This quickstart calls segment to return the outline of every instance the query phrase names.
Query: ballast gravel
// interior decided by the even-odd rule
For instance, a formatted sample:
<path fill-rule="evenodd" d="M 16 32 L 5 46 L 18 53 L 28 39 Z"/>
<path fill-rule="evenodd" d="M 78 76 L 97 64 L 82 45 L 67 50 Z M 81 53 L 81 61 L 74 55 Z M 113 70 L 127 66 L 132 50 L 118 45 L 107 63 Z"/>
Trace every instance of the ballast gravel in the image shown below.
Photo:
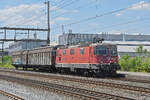
<path fill-rule="evenodd" d="M 10 82 L 3 80 L 0 79 L 0 90 L 6 91 L 7 92 L 18 96 L 26 100 L 77 100 L 76 98 L 64 96 L 65 95 L 58 94 L 51 92 L 40 89 L 29 87 L 19 84 L 11 82 Z M 0 100 L 14 100 L 12 99 L 2 95 L 0 95 Z"/>
<path fill-rule="evenodd" d="M 115 95 L 119 96 L 128 97 L 139 100 L 150 100 L 150 94 L 143 93 L 132 91 L 122 89 L 107 87 L 101 86 L 97 86 L 92 84 L 88 84 L 76 82 L 67 81 L 55 79 L 45 78 L 41 78 L 33 76 L 31 76 L 19 75 L 6 72 L 4 74 L 3 72 L 1 73 L 0 74 L 13 76 L 23 78 L 32 79 L 46 82 L 58 84 L 62 85 L 75 87 L 80 88 L 96 91 L 97 91 L 101 92 Z M 55 74 L 43 73 L 29 72 L 25 72 L 27 73 L 42 74 L 47 75 L 58 76 L 62 76 L 72 78 L 70 77 L 77 78 L 86 79 L 88 80 L 107 82 L 111 83 L 124 84 L 132 86 L 146 87 L 150 87 L 150 84 L 142 83 L 130 82 L 124 81 L 103 79 L 89 78 L 83 77 L 73 76 L 63 75 Z"/>
<path fill-rule="evenodd" d="M 4 95 L 0 94 L 0 100 L 14 100 Z"/>

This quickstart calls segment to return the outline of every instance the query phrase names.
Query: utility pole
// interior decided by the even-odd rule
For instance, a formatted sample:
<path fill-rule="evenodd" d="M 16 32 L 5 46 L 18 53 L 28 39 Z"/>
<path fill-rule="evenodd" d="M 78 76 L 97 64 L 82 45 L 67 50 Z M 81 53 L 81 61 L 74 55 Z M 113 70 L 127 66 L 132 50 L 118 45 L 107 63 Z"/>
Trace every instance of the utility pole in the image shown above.
<path fill-rule="evenodd" d="M 4 29 L 4 39 L 6 39 L 6 29 Z"/>
<path fill-rule="evenodd" d="M 15 29 L 14 41 L 15 39 L 16 41 L 16 35 L 17 37 L 16 31 Z"/>
<path fill-rule="evenodd" d="M 4 62 L 4 58 L 3 60 L 4 54 L 4 42 L 2 42 L 2 65 Z"/>
<path fill-rule="evenodd" d="M 51 44 L 50 43 L 50 2 L 48 1 L 44 3 L 47 4 L 47 21 L 48 27 L 47 40 L 47 45 Z"/>
<path fill-rule="evenodd" d="M 62 34 L 64 35 L 65 34 L 64 29 L 64 25 L 62 25 Z"/>
<path fill-rule="evenodd" d="M 29 47 L 29 41 L 30 35 L 30 31 L 28 29 L 27 36 L 28 38 L 26 42 L 28 44 L 26 46 L 28 47 L 26 47 L 28 51 Z"/>

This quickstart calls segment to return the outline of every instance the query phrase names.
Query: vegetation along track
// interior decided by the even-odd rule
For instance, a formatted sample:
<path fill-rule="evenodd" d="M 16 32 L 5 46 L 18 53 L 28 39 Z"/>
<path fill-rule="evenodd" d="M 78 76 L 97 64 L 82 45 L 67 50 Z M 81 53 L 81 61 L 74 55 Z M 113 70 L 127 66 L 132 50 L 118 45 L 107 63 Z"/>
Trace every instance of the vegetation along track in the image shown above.
<path fill-rule="evenodd" d="M 150 94 L 150 88 L 140 87 L 136 86 L 132 86 L 128 85 L 115 83 L 105 82 L 93 80 L 82 79 L 70 77 L 61 76 L 57 76 L 47 75 L 39 74 L 29 73 L 16 71 L 0 70 L 0 71 L 5 72 L 13 73 L 18 74 L 29 76 L 32 76 L 44 78 L 55 79 L 69 81 L 73 82 L 77 82 L 82 83 L 95 85 L 109 87 L 113 88 L 117 88 L 127 90 L 141 92 Z M 135 80 L 134 81 L 135 83 Z"/>
<path fill-rule="evenodd" d="M 118 96 L 104 93 L 93 91 L 84 89 L 76 88 L 68 86 L 61 85 L 55 84 L 44 82 L 39 81 L 35 80 L 27 79 L 19 78 L 10 76 L 0 75 L 0 79 L 6 80 L 8 81 L 15 82 L 25 85 L 32 86 L 37 88 L 41 88 L 47 90 L 54 90 L 52 91 L 60 93 L 65 94 L 76 97 L 83 99 L 90 100 L 105 100 L 103 99 L 110 100 L 108 99 L 113 100 L 135 100 L 130 98 Z"/>
<path fill-rule="evenodd" d="M 0 90 L 0 94 L 1 94 L 10 98 L 14 100 L 24 100 L 24 99 L 10 93 Z"/>

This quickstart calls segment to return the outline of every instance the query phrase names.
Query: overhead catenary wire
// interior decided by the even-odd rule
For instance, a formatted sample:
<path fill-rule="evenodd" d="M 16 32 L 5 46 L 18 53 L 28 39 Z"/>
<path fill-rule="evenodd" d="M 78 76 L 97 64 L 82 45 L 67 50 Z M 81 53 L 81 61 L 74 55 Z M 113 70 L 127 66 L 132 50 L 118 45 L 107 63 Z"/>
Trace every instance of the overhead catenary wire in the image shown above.
<path fill-rule="evenodd" d="M 143 19 L 138 19 L 130 20 L 126 22 L 120 23 L 115 24 L 106 26 L 100 28 L 96 28 L 85 30 L 81 31 L 83 32 L 86 32 L 99 29 L 106 29 L 118 26 L 127 25 L 133 23 L 135 23 L 141 21 L 150 20 L 150 18 L 141 18 Z"/>
<path fill-rule="evenodd" d="M 91 20 L 95 19 L 108 15 L 112 14 L 123 11 L 130 9 L 134 7 L 140 6 L 138 5 L 132 5 L 125 8 L 122 8 L 108 12 L 98 15 L 90 17 L 76 21 L 68 24 L 64 24 L 64 26 L 68 26 L 77 24 Z M 139 5 L 142 5 L 146 3 L 150 2 L 150 1 L 146 1 L 148 2 L 145 2 Z M 58 28 L 56 27 L 52 28 L 51 29 L 51 30 L 54 29 Z M 61 26 L 60 27 L 61 29 Z"/>
<path fill-rule="evenodd" d="M 90 5 L 90 7 L 93 2 L 94 1 L 92 1 L 91 1 L 87 3 L 74 8 L 75 9 L 79 9 L 89 7 L 86 5 Z M 71 14 L 67 12 L 63 12 L 63 13 L 57 15 L 51 18 L 56 19 L 54 18 L 60 17 L 66 14 Z M 94 5 L 95 7 L 95 4 Z M 92 4 L 92 6 L 93 6 L 93 5 Z"/>
<path fill-rule="evenodd" d="M 61 7 L 64 6 L 69 3 L 73 1 L 76 1 L 74 0 L 64 0 L 64 2 L 62 2 L 58 5 L 57 3 L 57 7 Z"/>
<path fill-rule="evenodd" d="M 140 30 L 144 30 L 144 32 L 146 28 L 149 27 L 150 27 L 150 24 L 146 25 L 145 24 L 144 22 L 144 28 L 140 28 Z M 122 31 L 126 31 L 125 32 L 134 30 L 135 31 L 138 29 L 136 28 L 129 28 L 125 30 Z M 146 20 L 141 20 L 144 21 L 148 21 Z M 142 24 L 138 24 L 136 25 L 140 25 Z"/>
<path fill-rule="evenodd" d="M 66 3 L 67 2 L 65 0 L 61 0 L 55 3 L 57 4 L 54 6 L 60 6 Z M 68 2 L 70 0 L 67 1 Z"/>
<path fill-rule="evenodd" d="M 60 7 L 59 7 L 55 10 L 51 11 L 51 13 L 61 10 L 61 9 L 69 6 L 81 0 L 72 0 L 72 1 Z"/>

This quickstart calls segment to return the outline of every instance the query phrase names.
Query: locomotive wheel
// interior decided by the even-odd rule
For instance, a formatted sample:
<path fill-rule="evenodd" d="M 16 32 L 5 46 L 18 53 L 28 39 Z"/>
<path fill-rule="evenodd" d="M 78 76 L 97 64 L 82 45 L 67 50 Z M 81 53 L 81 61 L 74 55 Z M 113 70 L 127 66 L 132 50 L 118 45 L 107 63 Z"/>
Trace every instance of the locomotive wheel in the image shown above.
<path fill-rule="evenodd" d="M 75 71 L 77 75 L 83 76 L 84 75 L 84 71 L 79 69 L 75 69 L 77 70 Z"/>
<path fill-rule="evenodd" d="M 112 77 L 117 77 L 117 75 L 116 71 L 111 71 L 111 73 L 110 73 Z"/>
<path fill-rule="evenodd" d="M 18 70 L 18 67 L 15 67 L 16 70 Z"/>
<path fill-rule="evenodd" d="M 86 70 L 84 73 L 85 78 L 86 77 L 88 77 L 88 72 Z"/>

